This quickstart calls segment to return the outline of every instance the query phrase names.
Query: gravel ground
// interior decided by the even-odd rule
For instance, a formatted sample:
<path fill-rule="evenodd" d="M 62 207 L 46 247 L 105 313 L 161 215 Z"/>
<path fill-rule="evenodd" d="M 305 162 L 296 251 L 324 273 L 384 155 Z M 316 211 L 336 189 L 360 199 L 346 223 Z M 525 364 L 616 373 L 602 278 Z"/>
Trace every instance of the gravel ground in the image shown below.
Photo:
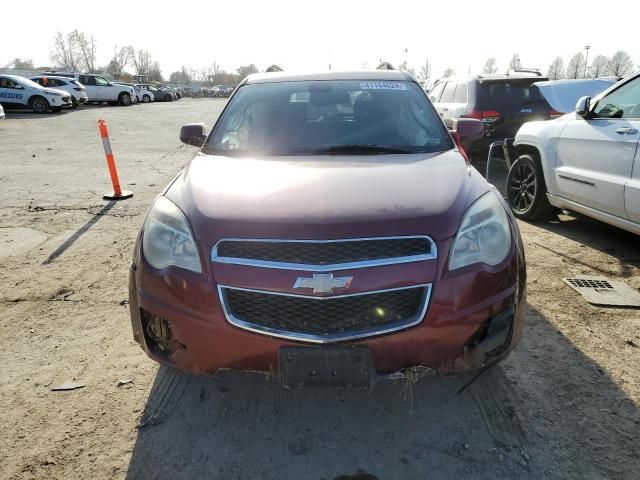
<path fill-rule="evenodd" d="M 0 123 L 0 243 L 1 284 L 0 343 L 0 477 L 10 479 L 193 479 L 197 478 L 330 479 L 636 479 L 640 468 L 640 310 L 592 307 L 560 280 L 572 274 L 604 275 L 640 288 L 640 250 L 638 237 L 591 220 L 562 215 L 558 221 L 535 224 L 521 223 L 529 267 L 529 305 L 524 340 L 507 360 L 487 372 L 462 394 L 455 394 L 469 377 L 427 377 L 382 382 L 371 392 L 342 389 L 281 391 L 272 379 L 253 374 L 226 372 L 213 376 L 191 376 L 160 367 L 148 359 L 132 340 L 126 303 L 128 263 L 137 230 L 151 201 L 196 151 L 179 143 L 177 136 L 182 123 L 215 120 L 225 101 L 212 99 L 185 99 L 178 102 L 121 107 L 90 107 L 48 116 L 8 112 L 8 119 Z M 100 117 L 107 121 L 123 188 L 135 191 L 132 200 L 109 204 L 100 198 L 110 187 L 96 122 Z M 84 384 L 82 389 L 60 392 L 50 390 L 68 380 Z"/>

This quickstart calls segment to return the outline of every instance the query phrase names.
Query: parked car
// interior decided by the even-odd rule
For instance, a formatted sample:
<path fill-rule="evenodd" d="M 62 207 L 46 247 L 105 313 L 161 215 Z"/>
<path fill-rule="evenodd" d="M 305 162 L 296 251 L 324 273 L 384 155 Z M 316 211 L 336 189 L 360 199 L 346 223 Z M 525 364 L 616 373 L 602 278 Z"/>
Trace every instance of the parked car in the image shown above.
<path fill-rule="evenodd" d="M 131 105 L 134 101 L 135 97 L 135 91 L 132 87 L 111 82 L 100 75 L 90 74 L 59 72 L 45 72 L 45 75 L 52 75 L 64 77 L 73 78 L 80 82 L 85 88 L 90 102 L 97 103 L 107 102 L 113 105 L 119 104 L 125 106 Z"/>
<path fill-rule="evenodd" d="M 144 103 L 149 103 L 154 101 L 155 99 L 153 92 L 147 89 L 142 86 L 137 86 L 140 90 L 142 96 L 142 100 L 140 100 Z"/>
<path fill-rule="evenodd" d="M 515 219 L 501 196 L 465 159 L 456 143 L 482 136 L 482 123 L 474 119 L 458 119 L 453 139 L 420 86 L 404 71 L 365 71 L 293 75 L 270 73 L 250 75 L 239 85 L 208 136 L 202 123 L 183 126 L 180 132 L 181 141 L 201 148 L 184 171 L 154 201 L 135 244 L 129 284 L 131 320 L 135 339 L 152 359 L 181 369 L 205 373 L 225 368 L 280 373 L 283 384 L 368 385 L 378 372 L 387 373 L 419 365 L 452 372 L 481 368 L 505 357 L 521 338 L 525 308 L 526 272 L 522 243 Z"/>
<path fill-rule="evenodd" d="M 442 79 L 433 86 L 428 95 L 447 126 L 451 126 L 454 120 L 460 118 L 474 118 L 483 122 L 486 135 L 472 146 L 473 150 L 485 151 L 491 142 L 508 137 L 513 137 L 523 123 L 534 120 L 543 120 L 556 118 L 562 114 L 552 108 L 533 84 L 547 79 L 539 74 L 528 71 L 515 71 L 502 75 L 479 75 L 460 79 L 448 78 Z"/>
<path fill-rule="evenodd" d="M 31 109 L 36 113 L 44 113 L 50 111 L 60 111 L 63 107 L 72 105 L 70 94 L 62 90 L 46 88 L 24 77 L 16 75 L 8 75 L 2 74 L 0 77 L 0 104 L 5 108 Z"/>
<path fill-rule="evenodd" d="M 152 92 L 156 101 L 173 101 L 174 97 L 171 93 L 151 84 L 135 84 L 138 86 Z"/>
<path fill-rule="evenodd" d="M 72 108 L 77 108 L 78 105 L 85 104 L 88 100 L 86 88 L 76 80 L 65 77 L 50 76 L 44 75 L 40 75 L 38 76 L 31 77 L 31 80 L 44 87 L 57 89 L 67 91 L 71 97 Z"/>
<path fill-rule="evenodd" d="M 507 179 L 507 201 L 516 216 L 526 220 L 538 220 L 552 217 L 557 209 L 565 209 L 589 216 L 640 235 L 640 71 L 615 84 L 594 98 L 586 96 L 578 100 L 575 111 L 551 122 L 529 122 L 519 129 L 508 155 L 513 161 Z"/>
<path fill-rule="evenodd" d="M 5 118 L 5 113 L 3 108 L 1 104 L 0 105 L 0 120 L 4 120 Z"/>

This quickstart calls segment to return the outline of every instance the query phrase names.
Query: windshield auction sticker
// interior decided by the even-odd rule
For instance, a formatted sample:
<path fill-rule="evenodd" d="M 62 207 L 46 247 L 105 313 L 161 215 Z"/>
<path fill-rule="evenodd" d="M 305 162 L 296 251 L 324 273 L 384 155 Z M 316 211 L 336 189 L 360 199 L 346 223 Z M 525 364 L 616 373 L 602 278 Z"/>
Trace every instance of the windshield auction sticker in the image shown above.
<path fill-rule="evenodd" d="M 408 90 L 405 84 L 401 82 L 378 81 L 376 82 L 361 82 L 359 87 L 363 90 Z"/>

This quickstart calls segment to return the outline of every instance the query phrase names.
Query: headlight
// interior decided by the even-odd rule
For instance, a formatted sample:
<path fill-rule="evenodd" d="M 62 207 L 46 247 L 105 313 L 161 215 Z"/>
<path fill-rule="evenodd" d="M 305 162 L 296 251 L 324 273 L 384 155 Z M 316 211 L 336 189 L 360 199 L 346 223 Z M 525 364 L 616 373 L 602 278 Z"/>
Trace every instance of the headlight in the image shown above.
<path fill-rule="evenodd" d="M 172 265 L 196 272 L 201 273 L 202 269 L 198 251 L 186 217 L 178 207 L 166 197 L 160 196 L 153 205 L 148 215 L 143 228 L 143 253 L 145 258 L 154 268 L 159 269 Z"/>
<path fill-rule="evenodd" d="M 452 270 L 476 263 L 484 263 L 491 266 L 499 265 L 507 256 L 511 246 L 511 233 L 508 219 L 505 209 L 498 199 L 495 191 L 490 191 L 477 200 L 467 211 L 464 216 L 458 233 L 454 241 L 448 269 Z"/>

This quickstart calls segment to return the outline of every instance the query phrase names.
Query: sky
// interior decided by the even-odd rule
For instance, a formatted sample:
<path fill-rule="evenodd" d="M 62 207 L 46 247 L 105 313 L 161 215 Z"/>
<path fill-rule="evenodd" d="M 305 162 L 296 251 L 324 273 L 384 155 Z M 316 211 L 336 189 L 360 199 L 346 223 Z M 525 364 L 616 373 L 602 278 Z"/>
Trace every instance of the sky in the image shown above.
<path fill-rule="evenodd" d="M 640 15 L 640 1 L 625 2 L 619 29 L 612 18 L 608 17 L 606 31 L 598 29 L 592 15 L 598 15 L 598 5 L 591 1 L 565 0 L 416 1 L 284 0 L 201 1 L 140 3 L 118 0 L 83 3 L 69 9 L 68 14 L 61 14 L 62 3 L 53 7 L 49 1 L 29 0 L 29 11 L 44 13 L 26 18 L 19 10 L 4 9 L 2 16 L 14 11 L 26 21 L 2 22 L 3 41 L 0 47 L 0 68 L 16 57 L 32 59 L 37 67 L 48 65 L 53 38 L 57 31 L 68 32 L 76 29 L 95 36 L 98 48 L 98 65 L 107 65 L 116 46 L 129 45 L 150 51 L 154 60 L 159 62 L 166 77 L 183 65 L 200 70 L 216 62 L 227 71 L 234 71 L 238 66 L 254 63 L 261 71 L 274 62 L 287 70 L 303 71 L 336 70 L 374 68 L 381 59 L 397 65 L 406 60 L 418 73 L 425 60 L 430 61 L 436 79 L 449 67 L 458 74 L 479 73 L 488 57 L 496 57 L 500 72 L 505 70 L 512 55 L 518 52 L 523 67 L 541 68 L 544 72 L 556 56 L 562 56 L 566 64 L 572 55 L 590 46 L 590 58 L 598 54 L 609 56 L 622 48 L 631 55 L 636 70 L 640 68 L 640 44 L 634 22 Z"/>

